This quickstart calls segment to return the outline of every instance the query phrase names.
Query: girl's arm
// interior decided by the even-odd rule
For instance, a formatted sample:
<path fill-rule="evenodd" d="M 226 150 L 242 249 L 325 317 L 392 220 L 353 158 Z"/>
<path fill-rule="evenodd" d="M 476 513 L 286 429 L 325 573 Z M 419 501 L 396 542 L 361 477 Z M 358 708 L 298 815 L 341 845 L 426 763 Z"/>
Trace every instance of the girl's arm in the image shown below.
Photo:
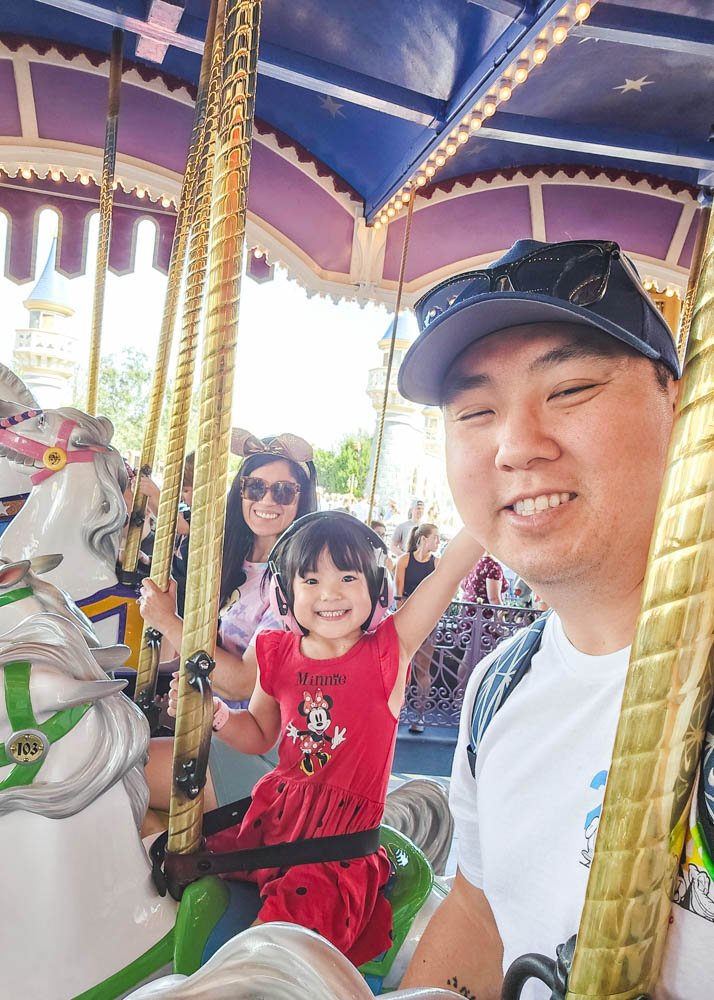
<path fill-rule="evenodd" d="M 281 723 L 280 709 L 278 701 L 261 689 L 259 671 L 248 710 L 231 710 L 228 721 L 218 732 L 219 738 L 233 748 L 247 754 L 263 754 L 268 752 L 276 743 L 280 735 Z"/>
<path fill-rule="evenodd" d="M 247 710 L 229 710 L 218 698 L 214 698 L 214 719 L 221 709 L 228 712 L 227 721 L 216 731 L 220 739 L 235 749 L 244 753 L 256 755 L 266 753 L 275 745 L 280 734 L 281 721 L 279 704 L 274 698 L 266 694 L 260 685 L 258 677 Z M 178 672 L 175 672 L 170 683 L 168 713 L 172 717 L 176 717 L 178 682 Z"/>
<path fill-rule="evenodd" d="M 466 529 L 462 529 L 448 546 L 433 573 L 425 578 L 393 616 L 399 639 L 402 657 L 408 663 L 416 651 L 433 629 L 453 598 L 460 582 L 484 551 L 484 547 L 469 534 Z"/>
<path fill-rule="evenodd" d="M 395 595 L 398 600 L 401 600 L 403 594 L 406 568 L 409 556 L 408 553 L 399 557 L 396 566 Z"/>

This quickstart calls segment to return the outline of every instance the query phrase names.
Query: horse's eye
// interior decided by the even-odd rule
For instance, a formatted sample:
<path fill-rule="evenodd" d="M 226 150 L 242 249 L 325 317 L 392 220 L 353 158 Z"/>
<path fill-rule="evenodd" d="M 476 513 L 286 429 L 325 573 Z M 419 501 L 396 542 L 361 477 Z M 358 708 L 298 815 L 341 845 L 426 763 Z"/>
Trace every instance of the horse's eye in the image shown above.
<path fill-rule="evenodd" d="M 46 418 L 44 414 L 40 414 L 37 419 L 37 425 L 39 429 L 44 428 L 44 427 L 46 423 Z"/>

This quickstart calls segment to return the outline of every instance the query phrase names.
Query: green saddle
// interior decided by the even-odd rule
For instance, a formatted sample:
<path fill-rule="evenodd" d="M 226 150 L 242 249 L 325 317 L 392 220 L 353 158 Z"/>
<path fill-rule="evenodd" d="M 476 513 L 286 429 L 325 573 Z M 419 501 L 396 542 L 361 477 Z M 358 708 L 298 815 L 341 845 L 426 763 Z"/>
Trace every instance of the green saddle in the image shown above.
<path fill-rule="evenodd" d="M 380 841 L 396 870 L 397 876 L 389 896 L 393 919 L 393 941 L 391 947 L 382 955 L 362 965 L 359 970 L 373 990 L 381 988 L 381 984 L 388 974 L 417 914 L 431 893 L 434 882 L 434 876 L 430 863 L 424 854 L 413 842 L 393 828 L 383 825 L 380 834 Z"/>

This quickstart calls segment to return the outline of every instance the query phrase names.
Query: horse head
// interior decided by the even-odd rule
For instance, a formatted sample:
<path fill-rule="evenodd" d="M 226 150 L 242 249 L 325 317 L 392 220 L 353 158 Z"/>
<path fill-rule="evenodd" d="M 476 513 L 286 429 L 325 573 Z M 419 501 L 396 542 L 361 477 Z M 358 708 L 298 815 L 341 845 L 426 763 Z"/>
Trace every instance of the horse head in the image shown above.
<path fill-rule="evenodd" d="M 126 468 L 120 455 L 110 444 L 113 434 L 113 424 L 104 416 L 94 417 L 70 407 L 55 409 L 18 411 L 17 404 L 0 399 L 0 454 L 28 474 L 35 489 L 31 498 L 33 504 L 42 504 L 35 491 L 48 482 L 52 487 L 52 507 L 57 517 L 59 509 L 66 506 L 66 517 L 81 517 L 82 536 L 90 554 L 98 558 L 108 572 L 113 573 L 122 529 L 128 515 L 123 495 L 128 483 Z M 24 507 L 11 526 L 13 533 L 27 532 L 27 522 L 45 515 Z M 77 466 L 90 467 L 91 474 L 77 472 L 78 479 L 69 478 Z M 28 528 L 37 537 L 38 525 L 32 522 Z M 8 551 L 14 554 L 19 551 L 14 541 Z"/>
<path fill-rule="evenodd" d="M 131 801 L 137 826 L 141 823 L 149 797 L 142 769 L 148 747 L 149 729 L 142 712 L 120 693 L 126 682 L 110 680 L 92 656 L 77 627 L 57 615 L 41 613 L 28 618 L 0 639 L 0 674 L 3 692 L 0 696 L 0 815 L 19 809 L 61 819 L 81 811 L 118 781 L 123 780 Z M 81 739 L 66 738 L 79 726 L 83 726 Z"/>

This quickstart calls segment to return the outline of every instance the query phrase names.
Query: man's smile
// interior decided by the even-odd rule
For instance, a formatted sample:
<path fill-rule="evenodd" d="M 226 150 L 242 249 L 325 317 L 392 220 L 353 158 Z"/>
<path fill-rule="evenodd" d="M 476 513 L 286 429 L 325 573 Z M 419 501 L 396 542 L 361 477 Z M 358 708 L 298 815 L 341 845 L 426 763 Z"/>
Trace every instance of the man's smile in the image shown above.
<path fill-rule="evenodd" d="M 551 508 L 555 508 L 574 500 L 577 496 L 575 492 L 561 491 L 557 492 L 546 492 L 518 498 L 504 508 L 513 512 L 522 517 L 528 517 Z"/>

